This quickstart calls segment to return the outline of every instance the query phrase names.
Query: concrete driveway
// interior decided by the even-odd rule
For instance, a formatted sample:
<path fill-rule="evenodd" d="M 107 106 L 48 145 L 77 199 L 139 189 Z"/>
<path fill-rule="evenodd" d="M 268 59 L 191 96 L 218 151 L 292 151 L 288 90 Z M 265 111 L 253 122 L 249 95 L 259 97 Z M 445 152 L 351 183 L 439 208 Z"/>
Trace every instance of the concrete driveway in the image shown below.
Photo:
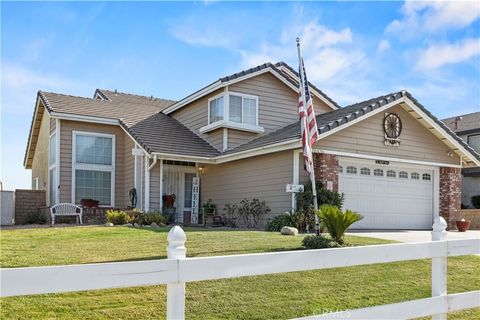
<path fill-rule="evenodd" d="M 367 237 L 391 240 L 402 242 L 422 242 L 431 240 L 431 231 L 425 230 L 384 230 L 386 231 L 378 230 L 352 230 L 346 233 L 348 234 L 358 236 L 362 236 Z M 480 230 L 470 230 L 466 232 L 448 231 L 447 239 L 459 239 L 480 238 Z"/>

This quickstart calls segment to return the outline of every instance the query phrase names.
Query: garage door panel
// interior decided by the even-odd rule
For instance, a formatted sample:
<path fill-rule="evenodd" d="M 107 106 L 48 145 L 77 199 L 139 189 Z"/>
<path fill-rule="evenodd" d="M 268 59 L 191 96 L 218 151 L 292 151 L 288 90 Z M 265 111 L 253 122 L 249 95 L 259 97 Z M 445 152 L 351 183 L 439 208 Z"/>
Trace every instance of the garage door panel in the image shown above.
<path fill-rule="evenodd" d="M 431 228 L 433 212 L 433 180 L 422 180 L 422 174 L 427 173 L 433 178 L 433 169 L 421 169 L 398 166 L 380 166 L 374 165 L 370 162 L 350 162 L 340 159 L 340 165 L 344 168 L 351 166 L 357 167 L 357 174 L 343 172 L 339 174 L 339 191 L 345 193 L 344 209 L 349 209 L 359 212 L 364 218 L 352 226 L 352 228 L 379 229 L 426 229 Z M 374 169 L 382 169 L 385 176 L 373 176 Z M 369 168 L 372 175 L 360 174 L 362 168 Z M 386 173 L 390 170 L 395 172 L 395 177 L 387 177 Z M 411 172 L 419 175 L 420 179 L 411 179 Z"/>

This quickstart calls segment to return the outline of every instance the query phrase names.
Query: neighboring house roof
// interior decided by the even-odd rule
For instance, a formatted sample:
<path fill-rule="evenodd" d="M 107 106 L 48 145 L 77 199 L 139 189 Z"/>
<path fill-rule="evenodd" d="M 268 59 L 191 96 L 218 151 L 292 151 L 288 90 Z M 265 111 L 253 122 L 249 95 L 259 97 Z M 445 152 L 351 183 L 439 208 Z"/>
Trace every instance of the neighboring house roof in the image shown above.
<path fill-rule="evenodd" d="M 274 64 L 267 62 L 265 64 L 223 77 L 182 99 L 163 111 L 167 114 L 173 112 L 202 97 L 214 91 L 227 86 L 228 85 L 265 72 L 270 72 L 275 76 L 285 83 L 293 90 L 298 91 L 298 74 L 290 67 L 286 63 L 282 62 Z M 337 109 L 341 107 L 324 93 L 309 82 L 310 87 L 314 90 L 311 91 L 333 109 Z M 284 71 L 289 70 L 290 74 Z"/>
<path fill-rule="evenodd" d="M 219 155 L 220 152 L 171 116 L 161 113 L 157 113 L 133 125 L 129 125 L 120 120 L 121 125 L 149 154 L 175 154 L 187 156 L 202 157 L 213 157 Z"/>
<path fill-rule="evenodd" d="M 448 118 L 442 120 L 448 127 L 458 135 L 480 132 L 480 112 L 474 112 L 476 113 L 471 113 L 457 116 Z"/>
<path fill-rule="evenodd" d="M 344 127 L 351 121 L 362 118 L 371 112 L 386 105 L 405 97 L 409 99 L 440 127 L 443 131 L 454 139 L 458 143 L 470 153 L 480 162 L 480 155 L 477 153 L 443 123 L 439 120 L 414 98 L 411 94 L 406 91 L 401 91 L 361 102 L 339 109 L 326 113 L 321 114 L 316 116 L 318 130 L 321 139 L 323 134 L 334 129 Z M 300 140 L 300 121 L 297 122 L 265 135 L 252 140 L 233 149 L 227 151 L 222 154 L 231 154 L 294 140 Z"/>

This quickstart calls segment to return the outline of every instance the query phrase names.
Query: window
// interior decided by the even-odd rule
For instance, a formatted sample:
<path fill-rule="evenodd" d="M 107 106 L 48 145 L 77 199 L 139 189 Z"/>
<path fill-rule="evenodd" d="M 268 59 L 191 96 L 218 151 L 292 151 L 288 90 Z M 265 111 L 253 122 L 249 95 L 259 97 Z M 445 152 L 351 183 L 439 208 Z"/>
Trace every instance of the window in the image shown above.
<path fill-rule="evenodd" d="M 219 96 L 209 101 L 209 124 L 211 124 L 222 120 L 226 120 L 231 123 L 235 123 L 253 126 L 257 126 L 258 124 L 257 116 L 258 98 L 253 96 L 237 93 L 229 93 L 226 100 L 224 95 Z M 223 108 L 226 104 L 227 108 Z"/>
<path fill-rule="evenodd" d="M 342 173 L 343 173 L 343 167 L 341 166 L 339 166 L 339 172 Z"/>
<path fill-rule="evenodd" d="M 114 190 L 113 184 L 114 180 L 114 136 L 106 134 L 98 134 L 74 132 L 73 136 L 74 156 L 73 166 L 74 178 L 74 199 L 75 203 L 80 203 L 81 199 L 91 199 L 98 200 L 100 205 L 114 206 L 113 198 Z"/>
<path fill-rule="evenodd" d="M 419 180 L 419 173 L 413 172 L 411 174 L 411 179 L 418 180 Z"/>
<path fill-rule="evenodd" d="M 408 179 L 408 173 L 404 171 L 400 171 L 399 174 L 399 178 L 404 179 Z"/>
<path fill-rule="evenodd" d="M 57 170 L 56 166 L 57 160 L 56 161 L 57 155 L 57 149 L 56 132 L 50 136 L 49 142 L 48 155 L 49 172 L 48 173 L 48 201 L 50 206 L 54 205 L 57 201 L 57 191 L 58 187 L 57 180 Z"/>
<path fill-rule="evenodd" d="M 368 168 L 361 168 L 360 173 L 362 175 L 369 175 L 371 174 L 371 170 Z"/>
<path fill-rule="evenodd" d="M 209 123 L 213 123 L 218 121 L 223 120 L 224 99 L 224 98 L 225 97 L 221 96 L 215 99 L 214 99 L 209 102 Z"/>
<path fill-rule="evenodd" d="M 384 171 L 381 169 L 375 169 L 374 172 L 374 176 L 384 176 Z"/>
<path fill-rule="evenodd" d="M 51 135 L 49 143 L 49 166 L 55 165 L 56 163 L 56 134 L 52 134 L 54 135 Z"/>
<path fill-rule="evenodd" d="M 250 125 L 255 126 L 257 125 L 257 99 L 253 97 L 246 96 L 234 94 L 229 94 L 229 121 Z"/>
<path fill-rule="evenodd" d="M 33 182 L 33 186 L 34 190 L 39 190 L 39 177 L 35 177 L 37 178 L 34 178 Z"/>
<path fill-rule="evenodd" d="M 51 206 L 55 204 L 56 202 L 57 187 L 56 180 L 56 169 L 55 167 L 49 170 L 49 205 Z"/>
<path fill-rule="evenodd" d="M 389 177 L 396 177 L 396 172 L 393 170 L 388 170 L 386 174 L 388 178 Z"/>
<path fill-rule="evenodd" d="M 467 142 L 475 151 L 480 152 L 480 134 L 475 134 L 477 135 L 471 135 L 467 137 Z"/>
<path fill-rule="evenodd" d="M 428 181 L 431 180 L 431 175 L 427 173 L 424 173 L 422 176 L 422 180 Z"/>
<path fill-rule="evenodd" d="M 357 168 L 352 166 L 348 166 L 346 172 L 352 174 L 357 174 Z"/>

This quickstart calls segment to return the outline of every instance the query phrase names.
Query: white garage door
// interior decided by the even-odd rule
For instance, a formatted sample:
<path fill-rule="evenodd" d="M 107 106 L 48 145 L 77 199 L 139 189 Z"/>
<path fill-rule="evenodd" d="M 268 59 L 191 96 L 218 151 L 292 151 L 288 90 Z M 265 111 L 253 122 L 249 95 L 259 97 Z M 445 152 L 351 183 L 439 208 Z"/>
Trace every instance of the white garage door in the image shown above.
<path fill-rule="evenodd" d="M 433 185 L 434 171 L 432 170 L 401 166 L 376 164 L 373 160 L 363 161 L 340 159 L 339 190 L 345 194 L 343 209 L 350 209 L 356 211 L 365 217 L 351 228 L 364 229 L 430 229 L 433 221 Z"/>

